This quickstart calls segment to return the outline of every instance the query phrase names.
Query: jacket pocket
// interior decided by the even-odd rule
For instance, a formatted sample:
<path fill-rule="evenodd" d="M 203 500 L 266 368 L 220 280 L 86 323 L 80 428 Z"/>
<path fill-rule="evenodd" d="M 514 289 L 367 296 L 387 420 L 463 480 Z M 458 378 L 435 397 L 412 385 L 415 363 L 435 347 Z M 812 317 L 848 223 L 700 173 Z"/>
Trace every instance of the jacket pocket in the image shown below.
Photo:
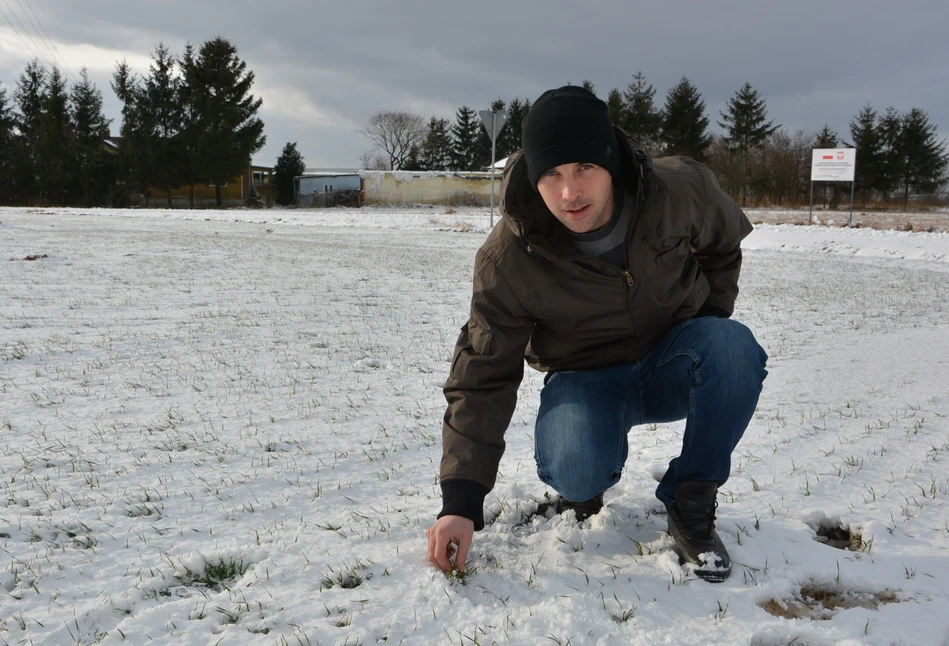
<path fill-rule="evenodd" d="M 688 239 L 683 238 L 672 248 L 657 255 L 655 259 L 656 267 L 664 269 L 681 265 L 684 260 L 691 251 L 691 247 Z"/>
<path fill-rule="evenodd" d="M 470 321 L 466 325 L 469 339 L 472 349 L 477 353 L 481 355 L 490 355 L 493 342 L 493 336 L 490 331 L 474 322 Z"/>

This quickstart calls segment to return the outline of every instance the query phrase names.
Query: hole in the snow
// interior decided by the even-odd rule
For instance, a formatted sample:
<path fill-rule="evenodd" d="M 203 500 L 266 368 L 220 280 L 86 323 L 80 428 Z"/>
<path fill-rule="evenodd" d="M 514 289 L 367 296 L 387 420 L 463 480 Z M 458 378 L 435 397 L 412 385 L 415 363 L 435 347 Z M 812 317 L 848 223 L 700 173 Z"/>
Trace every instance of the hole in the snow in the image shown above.
<path fill-rule="evenodd" d="M 800 591 L 791 599 L 770 599 L 758 604 L 767 612 L 773 616 L 794 619 L 828 620 L 841 610 L 853 608 L 875 609 L 884 604 L 901 602 L 899 598 L 894 592 L 886 590 L 878 592 L 865 592 L 842 590 L 810 584 L 801 587 Z"/>
<path fill-rule="evenodd" d="M 828 522 L 822 523 L 815 528 L 816 536 L 817 541 L 838 549 L 858 552 L 867 550 L 868 545 L 864 541 L 862 535 L 858 532 L 849 527 L 845 527 L 841 525 L 835 525 Z"/>

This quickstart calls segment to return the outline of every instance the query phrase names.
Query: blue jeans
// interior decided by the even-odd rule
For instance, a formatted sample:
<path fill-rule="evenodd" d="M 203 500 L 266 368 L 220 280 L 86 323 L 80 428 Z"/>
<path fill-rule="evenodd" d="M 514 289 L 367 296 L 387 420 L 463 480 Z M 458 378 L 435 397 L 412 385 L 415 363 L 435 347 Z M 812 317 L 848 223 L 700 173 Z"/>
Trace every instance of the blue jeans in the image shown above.
<path fill-rule="evenodd" d="M 655 493 L 666 505 L 674 502 L 677 485 L 686 480 L 716 481 L 720 486 L 729 478 L 732 452 L 752 417 L 767 373 L 765 367 L 767 356 L 748 328 L 732 319 L 705 317 L 687 321 L 670 330 L 655 348 L 640 361 L 600 369 L 554 372 L 546 378 L 535 428 L 535 457 L 539 478 L 569 500 L 582 501 L 590 499 L 618 482 L 628 455 L 628 432 L 635 425 L 686 420 L 681 452 L 671 462 Z"/>

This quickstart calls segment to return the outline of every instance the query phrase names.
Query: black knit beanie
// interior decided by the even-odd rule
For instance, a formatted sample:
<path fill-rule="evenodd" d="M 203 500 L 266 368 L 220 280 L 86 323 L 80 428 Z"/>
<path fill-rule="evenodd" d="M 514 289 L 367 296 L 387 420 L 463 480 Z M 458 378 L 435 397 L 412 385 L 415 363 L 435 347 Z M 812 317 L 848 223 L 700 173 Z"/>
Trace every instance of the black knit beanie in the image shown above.
<path fill-rule="evenodd" d="M 535 188 L 543 173 L 556 166 L 568 163 L 592 163 L 608 170 L 615 180 L 621 174 L 621 163 L 616 135 L 609 117 L 608 106 L 591 92 L 579 86 L 567 86 L 547 91 L 538 98 L 522 121 L 522 144 L 528 167 L 528 177 Z"/>

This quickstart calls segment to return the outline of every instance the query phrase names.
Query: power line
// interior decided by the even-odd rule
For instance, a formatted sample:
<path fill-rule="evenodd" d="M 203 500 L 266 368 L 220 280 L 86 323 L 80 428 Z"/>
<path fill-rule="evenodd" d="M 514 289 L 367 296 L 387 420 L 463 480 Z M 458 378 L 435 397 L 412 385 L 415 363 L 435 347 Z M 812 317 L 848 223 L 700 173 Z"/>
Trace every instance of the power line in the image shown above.
<path fill-rule="evenodd" d="M 23 43 L 25 47 L 29 50 L 32 58 L 39 58 L 30 46 L 16 28 L 2 9 L 0 9 L 0 14 L 4 14 L 3 15 L 6 21 L 17 35 Z"/>
<path fill-rule="evenodd" d="M 36 43 L 32 36 L 22 23 L 19 18 L 10 6 L 7 0 L 3 0 L 3 1 L 7 8 L 16 20 L 27 36 L 36 48 L 51 67 L 56 67 L 50 60 L 42 51 Z M 12 25 L 7 17 L 7 22 Z M 34 50 L 30 49 L 32 55 L 33 51 Z M 16 31 L 15 27 L 13 31 Z M 21 35 L 21 40 L 23 40 Z"/>
<path fill-rule="evenodd" d="M 64 58 L 60 53 L 56 44 L 49 36 L 44 27 L 41 20 L 33 8 L 29 0 L 25 0 L 30 11 L 36 19 L 39 26 L 45 36 L 47 43 L 52 45 L 55 54 L 63 64 L 65 68 L 75 83 L 75 79 L 72 75 L 69 67 Z M 34 24 L 34 31 L 36 28 Z M 19 0 L 17 0 L 17 1 L 19 5 Z M 31 19 L 30 22 L 33 24 Z"/>
<path fill-rule="evenodd" d="M 33 20 L 27 12 L 20 0 L 16 0 L 22 13 L 26 16 L 33 29 L 33 31 L 40 39 L 46 49 L 55 60 L 55 55 L 50 47 L 48 42 L 44 40 Z M 66 66 L 66 72 L 71 76 L 71 72 Z"/>

